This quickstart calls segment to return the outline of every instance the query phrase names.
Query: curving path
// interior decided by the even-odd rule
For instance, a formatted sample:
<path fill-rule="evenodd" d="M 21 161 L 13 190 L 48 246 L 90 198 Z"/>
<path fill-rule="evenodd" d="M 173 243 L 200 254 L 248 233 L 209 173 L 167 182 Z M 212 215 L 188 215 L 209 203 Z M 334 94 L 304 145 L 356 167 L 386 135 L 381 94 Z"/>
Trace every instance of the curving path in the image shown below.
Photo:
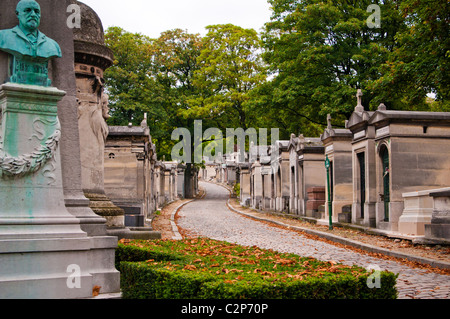
<path fill-rule="evenodd" d="M 404 299 L 418 298 L 437 299 L 450 299 L 450 276 L 432 273 L 421 269 L 411 268 L 398 262 L 380 259 L 362 254 L 323 242 L 309 239 L 296 232 L 275 227 L 244 217 L 229 210 L 226 204 L 229 197 L 229 191 L 218 185 L 210 183 L 200 183 L 206 189 L 206 195 L 204 199 L 192 202 L 184 206 L 178 213 L 178 226 L 193 236 L 200 236 L 218 240 L 222 240 L 246 246 L 257 246 L 261 248 L 276 250 L 282 252 L 287 252 L 326 261 L 334 261 L 349 265 L 358 265 L 366 268 L 375 266 L 399 274 L 397 285 L 399 293 L 399 298 Z"/>

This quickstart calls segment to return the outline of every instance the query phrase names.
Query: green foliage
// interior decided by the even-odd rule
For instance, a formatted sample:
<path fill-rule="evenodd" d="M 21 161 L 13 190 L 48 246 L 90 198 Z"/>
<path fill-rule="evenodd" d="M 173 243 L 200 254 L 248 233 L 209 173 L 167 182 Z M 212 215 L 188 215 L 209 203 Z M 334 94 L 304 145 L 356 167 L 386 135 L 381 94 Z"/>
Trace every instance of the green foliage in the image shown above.
<path fill-rule="evenodd" d="M 203 130 L 213 127 L 220 129 L 225 137 L 225 128 L 280 128 L 280 139 L 289 139 L 291 133 L 318 136 L 326 126 L 326 114 L 331 113 L 334 127 L 343 127 L 355 106 L 357 89 L 362 89 L 365 109 L 375 110 L 380 103 L 394 110 L 449 111 L 449 60 L 450 54 L 449 21 L 450 3 L 446 0 L 421 1 L 411 0 L 400 1 L 393 0 L 377 1 L 269 0 L 273 14 L 261 35 L 254 30 L 228 24 L 207 26 L 207 36 L 201 37 L 178 29 L 164 32 L 157 40 L 138 34 L 133 34 L 116 27 L 106 30 L 106 44 L 114 51 L 116 62 L 105 74 L 112 115 L 109 124 L 114 125 L 140 124 L 144 112 L 148 113 L 152 139 L 158 146 L 158 155 L 170 160 L 170 151 L 176 142 L 171 140 L 171 132 L 178 127 L 187 128 L 193 135 L 193 120 L 203 119 Z M 381 28 L 369 28 L 366 21 L 372 13 L 366 10 L 373 3 L 379 4 L 381 12 Z M 430 93 L 437 95 L 435 100 L 425 98 Z M 209 141 L 201 146 L 208 147 Z"/>
<path fill-rule="evenodd" d="M 233 190 L 233 191 L 237 198 L 241 197 L 240 196 L 241 187 L 240 189 L 240 183 L 236 183 L 235 185 L 234 183 Z"/>
<path fill-rule="evenodd" d="M 376 80 L 380 74 L 378 66 L 386 60 L 395 42 L 394 35 L 402 27 L 400 13 L 395 10 L 396 3 L 392 1 L 384 1 L 382 7 L 382 29 L 370 29 L 367 25 L 367 19 L 370 14 L 366 9 L 373 1 L 369 0 L 353 2 L 312 0 L 306 1 L 284 0 L 270 0 L 273 12 L 272 21 L 266 24 L 266 30 L 263 36 L 266 50 L 264 56 L 275 76 L 266 89 L 270 95 L 268 109 L 274 108 L 278 115 L 279 121 L 287 123 L 286 127 L 292 132 L 317 135 L 321 133 L 326 123 L 326 114 L 331 114 L 336 126 L 342 126 L 355 107 L 357 89 L 362 89 L 365 94 L 363 104 L 372 108 L 377 107 L 372 102 L 375 96 L 368 88 L 371 81 Z"/>
<path fill-rule="evenodd" d="M 196 90 L 192 83 L 193 74 L 197 67 L 197 57 L 200 53 L 201 45 L 200 36 L 189 34 L 179 29 L 163 32 L 158 39 L 152 39 L 140 34 L 133 34 L 117 27 L 112 27 L 107 30 L 105 38 L 106 45 L 113 50 L 115 57 L 114 65 L 105 72 L 105 78 L 110 99 L 111 117 L 107 123 L 111 125 L 127 125 L 131 123 L 138 126 L 143 118 L 144 112 L 148 114 L 148 122 L 154 143 L 158 146 L 158 154 L 160 158 L 165 157 L 170 160 L 171 150 L 175 142 L 171 140 L 171 134 L 174 129 L 180 127 L 192 127 L 191 122 L 182 118 L 179 114 L 180 110 L 188 108 L 186 101 Z"/>
<path fill-rule="evenodd" d="M 203 48 L 197 60 L 199 68 L 194 75 L 194 83 L 199 89 L 201 94 L 190 99 L 189 103 L 191 108 L 183 113 L 187 116 L 201 118 L 219 118 L 223 123 L 219 128 L 235 127 L 248 128 L 249 122 L 246 106 L 249 99 L 249 92 L 265 80 L 265 68 L 259 53 L 260 43 L 257 32 L 252 29 L 246 29 L 230 24 L 224 25 L 207 26 L 208 33 L 203 39 Z"/>
<path fill-rule="evenodd" d="M 310 258 L 303 258 L 293 254 L 284 254 L 255 247 L 245 247 L 224 242 L 198 238 L 200 239 L 176 241 L 134 241 L 119 245 L 116 256 L 117 266 L 121 273 L 122 292 L 125 299 L 155 299 L 162 298 L 179 299 L 183 298 L 194 299 L 200 298 L 211 299 L 275 299 L 279 298 L 288 299 L 346 299 L 396 298 L 397 294 L 395 287 L 397 275 L 387 272 L 380 272 L 381 289 L 370 289 L 367 285 L 367 279 L 371 274 L 364 269 L 356 266 L 351 267 L 331 262 L 323 262 Z"/>
<path fill-rule="evenodd" d="M 380 64 L 381 77 L 374 82 L 371 87 L 377 94 L 377 100 L 387 99 L 394 97 L 402 101 L 404 108 L 437 111 L 448 111 L 450 107 L 450 39 L 449 35 L 450 11 L 450 3 L 446 0 L 421 1 L 407 0 L 401 2 L 399 6 L 399 13 L 407 26 L 398 32 L 395 37 L 396 44 L 389 58 Z M 436 100 L 432 106 L 425 99 L 427 92 L 436 94 Z"/>

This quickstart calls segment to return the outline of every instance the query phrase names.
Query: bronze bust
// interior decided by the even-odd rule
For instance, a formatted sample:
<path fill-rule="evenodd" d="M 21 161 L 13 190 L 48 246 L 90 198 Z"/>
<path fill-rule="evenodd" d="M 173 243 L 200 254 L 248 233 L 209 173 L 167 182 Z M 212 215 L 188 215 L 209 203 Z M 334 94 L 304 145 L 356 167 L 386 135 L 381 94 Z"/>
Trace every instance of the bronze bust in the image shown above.
<path fill-rule="evenodd" d="M 24 84 L 28 84 L 46 86 L 50 86 L 50 81 L 48 78 L 48 62 L 50 59 L 62 56 L 61 50 L 57 42 L 49 38 L 44 34 L 38 30 L 41 18 L 41 12 L 39 4 L 34 0 L 21 0 L 16 7 L 16 14 L 19 21 L 19 25 L 11 29 L 5 30 L 0 30 L 0 50 L 9 53 L 11 57 L 9 82 Z"/>

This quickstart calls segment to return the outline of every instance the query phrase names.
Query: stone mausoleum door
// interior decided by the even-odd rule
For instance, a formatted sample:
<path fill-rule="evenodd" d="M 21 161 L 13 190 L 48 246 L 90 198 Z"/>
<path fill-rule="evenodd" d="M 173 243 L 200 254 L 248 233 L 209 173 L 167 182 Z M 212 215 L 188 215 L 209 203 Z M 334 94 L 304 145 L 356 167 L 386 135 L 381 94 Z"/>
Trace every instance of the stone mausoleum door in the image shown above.
<path fill-rule="evenodd" d="M 359 179 L 360 185 L 359 184 L 360 196 L 360 218 L 363 219 L 365 214 L 364 209 L 366 190 L 365 168 L 365 153 L 363 152 L 357 155 L 358 160 L 359 164 L 359 169 L 360 175 Z"/>
<path fill-rule="evenodd" d="M 383 185 L 383 191 L 382 198 L 384 202 L 384 221 L 389 221 L 389 214 L 390 192 L 390 183 L 389 160 L 389 154 L 388 150 L 386 146 L 382 146 L 380 153 L 381 161 L 382 161 Z"/>

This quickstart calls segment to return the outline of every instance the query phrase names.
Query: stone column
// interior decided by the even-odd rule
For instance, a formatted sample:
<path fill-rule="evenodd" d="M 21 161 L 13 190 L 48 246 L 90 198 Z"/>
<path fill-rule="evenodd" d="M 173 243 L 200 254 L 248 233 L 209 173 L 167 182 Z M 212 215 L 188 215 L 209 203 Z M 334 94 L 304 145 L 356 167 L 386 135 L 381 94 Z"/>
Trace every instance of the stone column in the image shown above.
<path fill-rule="evenodd" d="M 96 214 L 105 218 L 109 229 L 117 228 L 122 230 L 124 226 L 124 211 L 111 202 L 105 193 L 104 184 L 104 156 L 105 140 L 108 134 L 108 127 L 105 120 L 109 117 L 107 110 L 108 99 L 104 91 L 104 85 L 103 72 L 112 65 L 113 53 L 104 44 L 104 33 L 101 21 L 96 13 L 88 6 L 77 1 L 73 1 L 80 6 L 81 20 L 81 28 L 75 28 L 73 40 L 74 52 L 74 61 L 76 80 L 76 95 L 78 102 L 77 118 L 79 129 L 79 140 L 81 159 L 81 181 L 84 194 L 90 201 L 90 207 Z"/>

